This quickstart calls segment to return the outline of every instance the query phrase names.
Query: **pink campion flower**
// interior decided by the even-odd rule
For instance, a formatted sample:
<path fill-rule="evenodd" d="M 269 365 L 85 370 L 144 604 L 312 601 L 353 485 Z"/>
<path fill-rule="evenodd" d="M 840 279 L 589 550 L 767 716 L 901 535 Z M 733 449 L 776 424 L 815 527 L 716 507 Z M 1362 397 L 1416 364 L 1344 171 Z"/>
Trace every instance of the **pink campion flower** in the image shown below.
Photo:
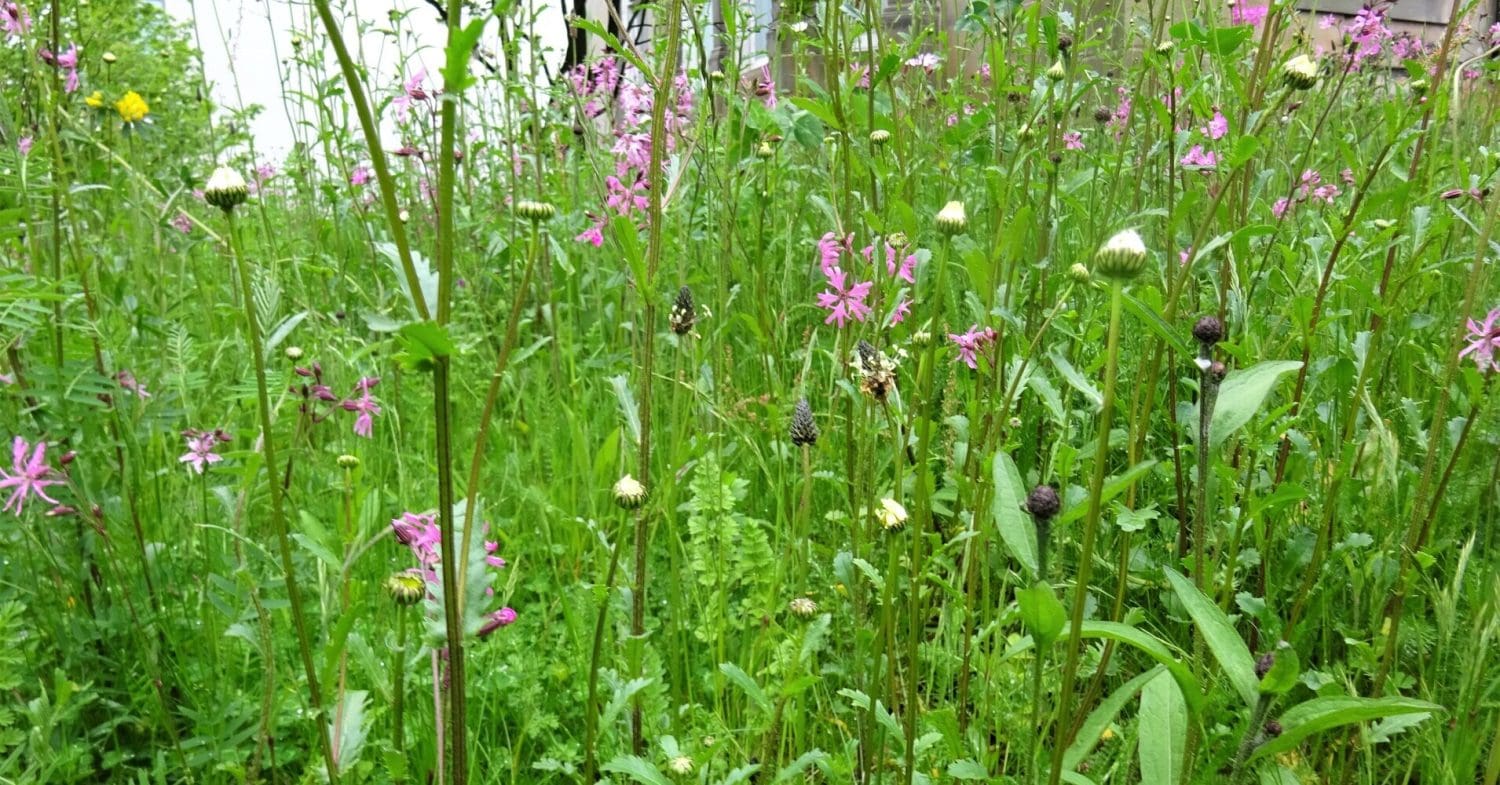
<path fill-rule="evenodd" d="M 1232 2 L 1230 9 L 1230 19 L 1232 24 L 1258 26 L 1264 21 L 1268 11 L 1268 7 L 1264 5 L 1255 6 L 1246 4 L 1242 2 Z"/>
<path fill-rule="evenodd" d="M 930 52 L 923 52 L 905 61 L 905 66 L 916 68 L 920 68 L 930 74 L 934 72 L 941 63 L 940 56 Z"/>
<path fill-rule="evenodd" d="M 1081 139 L 1081 132 L 1073 131 L 1062 134 L 1062 139 L 1066 150 L 1084 150 L 1085 146 Z"/>
<path fill-rule="evenodd" d="M 1500 306 L 1489 312 L 1483 322 L 1477 323 L 1471 318 L 1467 320 L 1467 327 L 1469 332 L 1468 343 L 1460 352 L 1459 358 L 1472 355 L 1476 364 L 1481 372 L 1490 372 L 1500 367 L 1495 358 L 1495 351 L 1500 348 Z"/>
<path fill-rule="evenodd" d="M 202 475 L 206 467 L 222 461 L 222 457 L 213 451 L 219 442 L 228 442 L 230 437 L 221 430 L 205 431 L 192 429 L 182 432 L 189 450 L 179 458 L 179 462 L 188 464 L 196 474 Z"/>
<path fill-rule="evenodd" d="M 193 224 L 190 218 L 186 213 L 179 211 L 171 220 L 172 226 L 183 234 L 190 234 L 193 228 Z"/>
<path fill-rule="evenodd" d="M 2 2 L 0 6 L 0 28 L 5 34 L 7 40 L 25 35 L 29 31 L 31 24 L 31 19 L 28 12 L 16 2 Z"/>
<path fill-rule="evenodd" d="M 138 381 L 131 371 L 127 370 L 122 370 L 117 373 L 116 378 L 122 388 L 143 400 L 153 397 L 146 388 L 144 383 Z"/>
<path fill-rule="evenodd" d="M 429 568 L 440 560 L 440 530 L 433 515 L 408 512 L 403 513 L 399 518 L 392 519 L 390 524 L 397 541 L 408 547 L 421 565 Z"/>
<path fill-rule="evenodd" d="M 948 339 L 954 343 L 959 351 L 956 361 L 961 362 L 976 370 L 978 353 L 983 350 L 985 345 L 995 340 L 997 336 L 996 332 L 991 328 L 987 327 L 981 330 L 976 324 L 963 334 L 948 334 Z"/>
<path fill-rule="evenodd" d="M 906 318 L 910 316 L 913 300 L 909 298 L 903 298 L 892 311 L 888 321 L 889 326 L 894 326 L 903 322 Z"/>
<path fill-rule="evenodd" d="M 1312 191 L 1312 198 L 1321 200 L 1327 203 L 1332 203 L 1335 197 L 1339 195 L 1340 191 L 1337 185 L 1331 184 L 1325 184 L 1317 187 Z"/>
<path fill-rule="evenodd" d="M 637 178 L 632 185 L 627 186 L 616 176 L 606 176 L 606 183 L 608 193 L 606 200 L 606 206 L 613 210 L 619 215 L 630 215 L 632 211 L 646 211 L 649 207 L 650 201 L 647 195 L 649 191 L 649 186 L 643 178 Z"/>
<path fill-rule="evenodd" d="M 917 261 L 915 254 L 908 254 L 903 258 L 898 266 L 897 259 L 899 252 L 889 244 L 885 244 L 887 274 L 902 279 L 909 283 L 915 283 L 914 272 Z M 866 246 L 861 251 L 866 261 L 873 263 L 874 246 Z M 825 269 L 835 265 L 830 265 L 824 262 Z"/>
<path fill-rule="evenodd" d="M 946 125 L 950 127 L 956 126 L 959 121 L 959 116 L 955 113 L 949 113 L 946 118 Z"/>
<path fill-rule="evenodd" d="M 825 276 L 829 276 L 831 270 L 838 268 L 841 255 L 852 250 L 853 237 L 852 233 L 841 239 L 830 231 L 821 237 L 817 244 L 819 255 L 820 268 Z"/>
<path fill-rule="evenodd" d="M 426 76 L 425 68 L 420 68 L 403 83 L 403 91 L 392 101 L 395 108 L 397 120 L 403 122 L 408 118 L 410 109 L 415 102 L 427 100 L 429 96 L 423 87 Z"/>
<path fill-rule="evenodd" d="M 1490 46 L 1500 45 L 1500 22 L 1496 22 L 1490 26 L 1487 32 L 1488 39 Z"/>
<path fill-rule="evenodd" d="M 1273 205 L 1272 210 L 1273 216 L 1278 219 L 1284 218 L 1291 204 L 1289 198 L 1283 197 L 1277 200 Z"/>
<path fill-rule="evenodd" d="M 1208 169 L 1216 167 L 1218 160 L 1217 154 L 1212 151 L 1205 151 L 1202 145 L 1195 145 L 1181 158 L 1180 163 L 1184 166 Z"/>
<path fill-rule="evenodd" d="M 649 171 L 652 134 L 645 132 L 619 132 L 611 152 L 618 157 L 617 164 L 617 172 L 622 175 L 632 168 L 638 171 Z"/>
<path fill-rule="evenodd" d="M 1130 119 L 1132 111 L 1132 102 L 1128 90 L 1123 86 L 1118 86 L 1117 91 L 1119 101 L 1112 114 L 1111 118 L 1106 125 L 1114 134 L 1116 141 L 1121 139 Z"/>
<path fill-rule="evenodd" d="M 263 185 L 277 174 L 277 169 L 273 164 L 266 162 L 256 167 L 255 174 L 258 185 Z"/>
<path fill-rule="evenodd" d="M 603 224 L 601 221 L 592 225 L 573 238 L 579 242 L 586 242 L 597 248 L 602 247 L 604 240 L 602 232 Z"/>
<path fill-rule="evenodd" d="M 358 187 L 366 185 L 372 179 L 372 171 L 363 165 L 356 165 L 352 171 L 349 180 L 351 185 Z"/>
<path fill-rule="evenodd" d="M 71 93 L 77 91 L 79 87 L 78 62 L 78 49 L 76 44 L 70 44 L 68 49 L 55 57 L 55 64 L 67 72 L 65 87 L 65 93 Z"/>
<path fill-rule="evenodd" d="M 28 156 L 33 147 L 34 141 L 33 137 L 29 136 L 22 136 L 17 143 L 17 149 L 20 156 L 24 157 Z"/>
<path fill-rule="evenodd" d="M 1208 123 L 1202 130 L 1205 135 L 1211 140 L 1218 140 L 1227 134 L 1228 128 L 1227 118 L 1216 108 L 1213 116 Z"/>
<path fill-rule="evenodd" d="M 12 448 L 12 468 L 8 471 L 0 467 L 0 489 L 11 489 L 11 494 L 1 510 L 10 512 L 19 517 L 22 513 L 24 504 L 28 496 L 34 496 L 54 505 L 60 504 L 57 500 L 47 495 L 44 489 L 53 485 L 61 484 L 63 480 L 49 479 L 56 474 L 45 459 L 46 443 L 40 439 L 33 448 L 22 436 L 15 436 Z"/>
<path fill-rule="evenodd" d="M 1162 104 L 1169 110 L 1174 110 L 1177 104 L 1183 97 L 1183 88 L 1179 86 L 1174 88 L 1172 92 L 1161 97 Z"/>
<path fill-rule="evenodd" d="M 516 621 L 517 615 L 515 611 L 509 607 L 502 607 L 486 616 L 486 622 L 479 630 L 477 634 L 479 638 L 485 638 L 500 628 L 508 626 Z"/>
<path fill-rule="evenodd" d="M 1318 27 L 1325 30 L 1334 28 L 1338 25 L 1339 21 L 1338 17 L 1332 14 L 1327 14 L 1320 17 L 1318 21 Z"/>
<path fill-rule="evenodd" d="M 1402 35 L 1392 40 L 1392 52 L 1399 59 L 1403 60 L 1420 58 L 1426 54 L 1425 44 L 1419 39 L 1410 35 Z"/>
<path fill-rule="evenodd" d="M 507 564 L 506 560 L 502 557 L 494 555 L 498 549 L 499 545 L 497 541 L 484 540 L 484 548 L 486 553 L 485 562 L 491 566 L 497 568 L 505 568 Z"/>
<path fill-rule="evenodd" d="M 842 269 L 835 267 L 825 271 L 828 281 L 828 289 L 818 295 L 817 300 L 818 306 L 831 312 L 825 320 L 825 324 L 836 323 L 839 328 L 843 328 L 847 320 L 852 319 L 861 322 L 865 321 L 871 312 L 871 308 L 866 302 L 873 284 L 869 281 L 858 283 L 851 286 L 847 284 L 847 275 Z"/>
<path fill-rule="evenodd" d="M 1467 81 L 1471 81 L 1479 79 L 1482 75 L 1482 72 L 1476 69 L 1469 68 L 1462 70 L 1462 78 Z"/>
<path fill-rule="evenodd" d="M 777 105 L 777 99 L 776 84 L 768 66 L 762 66 L 760 78 L 754 83 L 754 94 L 761 99 L 765 108 L 774 110 Z"/>
<path fill-rule="evenodd" d="M 1394 37 L 1394 33 L 1385 24 L 1386 9 L 1381 7 L 1364 6 L 1344 28 L 1352 47 L 1347 56 L 1350 69 L 1358 69 L 1364 60 L 1377 56 L 1381 53 L 1384 42 Z"/>
<path fill-rule="evenodd" d="M 864 89 L 868 90 L 870 87 L 870 74 L 868 65 L 860 63 L 850 63 L 850 69 L 853 75 L 857 77 L 856 87 L 860 89 Z"/>
<path fill-rule="evenodd" d="M 1193 255 L 1193 247 L 1189 246 L 1179 252 L 1179 262 L 1180 266 L 1186 266 Z"/>
<path fill-rule="evenodd" d="M 381 413 L 382 409 L 370 393 L 370 389 L 379 383 L 379 377 L 363 377 L 355 385 L 354 397 L 341 402 L 340 406 L 347 411 L 359 412 L 352 431 L 357 435 L 366 438 L 371 438 L 373 430 L 373 418 Z"/>
<path fill-rule="evenodd" d="M 989 63 L 982 63 L 978 70 L 979 77 L 987 84 L 991 78 L 991 69 Z"/>

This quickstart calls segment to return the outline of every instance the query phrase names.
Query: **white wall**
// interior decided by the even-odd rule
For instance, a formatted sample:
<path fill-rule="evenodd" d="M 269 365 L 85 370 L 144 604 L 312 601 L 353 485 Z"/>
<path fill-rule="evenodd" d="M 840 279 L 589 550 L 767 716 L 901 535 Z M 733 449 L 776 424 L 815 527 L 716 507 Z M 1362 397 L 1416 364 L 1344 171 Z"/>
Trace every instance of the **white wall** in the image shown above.
<path fill-rule="evenodd" d="M 251 125 L 259 159 L 279 162 L 305 132 L 296 130 L 293 121 L 305 111 L 296 106 L 299 76 L 290 68 L 294 34 L 310 41 L 307 45 L 327 46 L 311 3 L 282 0 L 165 0 L 164 7 L 173 17 L 191 25 L 203 54 L 203 66 L 217 104 L 226 107 L 264 106 Z M 343 7 L 357 14 L 341 21 L 343 37 L 370 71 L 370 85 L 381 94 L 372 100 L 378 101 L 399 87 L 406 74 L 418 67 L 428 68 L 427 90 L 438 88 L 446 31 L 435 10 L 421 0 L 344 0 Z M 560 0 L 522 0 L 538 11 L 537 23 L 550 63 L 559 63 L 566 45 Z M 389 17 L 392 10 L 406 13 L 397 35 L 392 35 Z M 330 47 L 324 56 L 329 78 L 338 76 L 337 65 Z M 493 48 L 499 44 L 492 21 L 483 43 Z M 398 146 L 400 141 L 389 127 L 385 128 L 387 145 Z M 305 115 L 315 121 L 316 113 L 308 106 Z M 366 30 L 356 42 L 355 30 Z"/>

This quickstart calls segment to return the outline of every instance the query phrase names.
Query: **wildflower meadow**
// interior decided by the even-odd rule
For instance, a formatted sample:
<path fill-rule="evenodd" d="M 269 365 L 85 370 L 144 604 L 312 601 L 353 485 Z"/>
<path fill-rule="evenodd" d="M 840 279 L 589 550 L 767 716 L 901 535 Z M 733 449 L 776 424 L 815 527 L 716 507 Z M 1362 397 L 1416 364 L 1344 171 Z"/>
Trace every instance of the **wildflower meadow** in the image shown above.
<path fill-rule="evenodd" d="M 142 0 L 1 0 L 0 11 L 0 502 L 0 783 L 641 783 L 1496 785 L 1500 778 L 1500 283 L 1500 24 L 1485 0 L 1432 1 L 1437 17 L 1413 24 L 1410 0 L 1363 5 L 1275 0 L 1005 0 L 574 3 L 432 0 L 362 23 L 353 0 L 295 2 L 277 70 L 236 76 L 281 84 L 280 106 L 224 103 L 202 64 L 212 41 Z M 263 112 L 285 113 L 293 143 L 272 153 L 253 128 Z M 370 66 L 373 39 L 401 65 L 395 76 Z M 413 36 L 418 16 L 445 31 L 435 46 Z"/>

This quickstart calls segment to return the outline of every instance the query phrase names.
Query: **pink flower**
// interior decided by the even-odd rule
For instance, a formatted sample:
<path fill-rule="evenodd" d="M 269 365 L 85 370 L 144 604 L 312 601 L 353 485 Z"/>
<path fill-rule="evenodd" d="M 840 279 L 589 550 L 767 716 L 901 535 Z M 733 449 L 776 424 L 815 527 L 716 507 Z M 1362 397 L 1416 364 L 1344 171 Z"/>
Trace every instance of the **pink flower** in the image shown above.
<path fill-rule="evenodd" d="M 1318 21 L 1318 27 L 1325 30 L 1333 28 L 1338 25 L 1338 17 L 1332 14 L 1327 14 L 1320 17 Z"/>
<path fill-rule="evenodd" d="M 768 66 L 762 66 L 760 78 L 754 83 L 754 94 L 761 99 L 766 109 L 775 109 L 777 105 L 777 99 L 776 82 L 772 76 Z"/>
<path fill-rule="evenodd" d="M 1210 140 L 1217 140 L 1223 137 L 1228 132 L 1228 126 L 1227 119 L 1219 110 L 1215 109 L 1214 114 L 1210 121 L 1202 130 L 1208 136 Z"/>
<path fill-rule="evenodd" d="M 392 531 L 398 542 L 409 547 L 419 563 L 424 567 L 430 567 L 440 561 L 440 530 L 433 515 L 404 512 L 400 517 L 391 521 Z"/>
<path fill-rule="evenodd" d="M 824 234 L 817 243 L 820 260 L 820 268 L 826 276 L 830 275 L 830 270 L 837 268 L 842 254 L 848 251 L 852 248 L 853 237 L 852 233 L 843 239 L 839 238 L 831 231 Z"/>
<path fill-rule="evenodd" d="M 586 242 L 597 248 L 602 247 L 604 240 L 602 232 L 603 222 L 592 225 L 581 233 L 574 237 L 575 241 Z"/>
<path fill-rule="evenodd" d="M 186 213 L 179 211 L 171 220 L 172 226 L 183 234 L 190 234 L 192 230 L 193 226 L 191 219 Z"/>
<path fill-rule="evenodd" d="M 27 11 L 15 2 L 2 2 L 0 6 L 0 28 L 5 34 L 7 40 L 16 37 L 23 36 L 29 31 L 31 24 L 31 19 Z"/>
<path fill-rule="evenodd" d="M 372 176 L 372 171 L 363 165 L 357 165 L 352 171 L 350 177 L 350 184 L 357 187 L 366 185 L 370 180 Z"/>
<path fill-rule="evenodd" d="M 124 390 L 132 393 L 143 400 L 151 398 L 151 394 L 147 391 L 144 384 L 139 382 L 130 370 L 122 370 L 117 373 L 116 378 L 118 382 Z"/>
<path fill-rule="evenodd" d="M 1353 50 L 1347 55 L 1350 69 L 1358 69 L 1364 60 L 1379 55 L 1385 41 L 1393 38 L 1394 34 L 1385 24 L 1386 8 L 1366 6 L 1359 11 L 1344 28 Z"/>
<path fill-rule="evenodd" d="M 864 322 L 872 311 L 866 301 L 873 284 L 868 281 L 847 286 L 847 273 L 836 267 L 824 271 L 828 281 L 828 289 L 818 295 L 817 300 L 818 306 L 829 310 L 830 314 L 825 320 L 825 324 L 836 322 L 839 328 L 844 328 L 847 319 Z"/>
<path fill-rule="evenodd" d="M 606 206 L 612 209 L 619 215 L 630 215 L 633 210 L 646 211 L 651 203 L 646 195 L 649 191 L 649 186 L 643 178 L 637 178 L 631 186 L 624 185 L 620 179 L 614 176 L 607 176 L 606 182 L 609 192 L 606 198 Z"/>
<path fill-rule="evenodd" d="M 55 57 L 57 65 L 67 71 L 67 76 L 65 84 L 65 93 L 72 93 L 78 90 L 79 86 L 78 63 L 78 50 L 76 44 L 70 44 L 68 50 Z"/>
<path fill-rule="evenodd" d="M 1494 356 L 1496 349 L 1500 349 L 1500 308 L 1495 308 L 1489 312 L 1482 323 L 1477 323 L 1472 319 L 1467 319 L 1467 327 L 1469 331 L 1469 342 L 1458 356 L 1462 357 L 1472 354 L 1476 364 L 1481 372 L 1488 372 L 1500 367 Z"/>
<path fill-rule="evenodd" d="M 397 120 L 403 122 L 408 118 L 409 111 L 414 102 L 427 100 L 429 96 L 423 87 L 426 75 L 425 68 L 420 68 L 404 82 L 402 93 L 395 98 L 393 103 L 395 107 Z"/>
<path fill-rule="evenodd" d="M 13 462 L 10 472 L 0 467 L 0 489 L 13 489 L 10 496 L 1 510 L 10 512 L 19 517 L 28 496 L 34 496 L 55 505 L 60 503 L 46 494 L 44 489 L 48 486 L 62 484 L 62 480 L 48 479 L 55 474 L 45 459 L 46 443 L 38 440 L 28 459 L 27 452 L 32 447 L 22 436 L 15 436 L 13 443 Z"/>
<path fill-rule="evenodd" d="M 1071 150 L 1081 150 L 1085 149 L 1085 145 L 1081 140 L 1081 132 L 1074 131 L 1063 134 L 1062 138 L 1066 149 Z"/>
<path fill-rule="evenodd" d="M 363 377 L 355 384 L 354 398 L 347 399 L 341 402 L 340 406 L 347 411 L 359 412 L 352 431 L 357 435 L 366 438 L 372 437 L 374 415 L 379 415 L 382 411 L 378 403 L 370 394 L 370 389 L 380 382 L 378 377 Z"/>
<path fill-rule="evenodd" d="M 1126 88 L 1121 86 L 1117 88 L 1119 101 L 1106 127 L 1113 131 L 1116 141 L 1120 140 L 1131 116 L 1132 108 L 1132 101 Z"/>
<path fill-rule="evenodd" d="M 946 125 L 950 127 L 958 125 L 959 117 L 957 113 L 949 113 L 946 118 Z"/>
<path fill-rule="evenodd" d="M 183 433 L 188 449 L 179 459 L 179 463 L 188 463 L 197 474 L 202 475 L 207 466 L 222 461 L 222 457 L 213 451 L 218 443 L 230 441 L 230 437 L 221 430 L 201 431 L 189 429 Z"/>
<path fill-rule="evenodd" d="M 1179 257 L 1180 265 L 1184 266 L 1187 265 L 1193 253 L 1193 247 L 1189 247 L 1179 252 Z"/>
<path fill-rule="evenodd" d="M 1278 219 L 1283 219 L 1290 206 L 1290 199 L 1283 197 L 1277 200 L 1273 205 L 1272 210 L 1273 216 Z"/>
<path fill-rule="evenodd" d="M 28 156 L 35 142 L 31 136 L 22 136 L 17 143 L 17 149 L 20 156 L 24 157 Z"/>
<path fill-rule="evenodd" d="M 1493 23 L 1488 30 L 1488 38 L 1491 45 L 1500 45 L 1500 22 Z"/>
<path fill-rule="evenodd" d="M 861 89 L 870 89 L 870 76 L 868 64 L 854 63 L 850 63 L 850 69 L 852 74 L 858 77 L 856 86 Z"/>
<path fill-rule="evenodd" d="M 887 274 L 902 279 L 909 283 L 915 283 L 914 270 L 918 258 L 913 254 L 908 254 L 903 258 L 898 267 L 897 260 L 898 253 L 896 249 L 888 244 L 885 244 Z M 861 250 L 866 261 L 873 262 L 873 246 L 867 246 Z M 825 263 L 825 268 L 832 266 Z M 833 261 L 837 262 L 837 256 Z"/>
<path fill-rule="evenodd" d="M 1266 16 L 1268 10 L 1267 6 L 1248 6 L 1240 2 L 1231 2 L 1230 17 L 1231 23 L 1238 25 L 1245 24 L 1259 26 Z"/>
<path fill-rule="evenodd" d="M 477 634 L 479 638 L 485 638 L 501 627 L 508 626 L 516 621 L 517 615 L 515 611 L 508 607 L 503 607 L 486 616 L 486 622 L 479 630 Z"/>
<path fill-rule="evenodd" d="M 982 330 L 973 324 L 968 332 L 961 334 L 948 334 L 948 339 L 954 343 L 958 350 L 957 361 L 962 362 L 972 369 L 977 369 L 977 356 L 986 344 L 994 341 L 997 335 L 993 329 L 987 327 Z"/>
<path fill-rule="evenodd" d="M 485 560 L 487 564 L 498 569 L 506 567 L 507 563 L 503 557 L 494 555 L 498 548 L 498 542 L 486 540 L 484 543 L 484 547 L 486 554 Z"/>
<path fill-rule="evenodd" d="M 933 73 L 940 64 L 941 60 L 935 53 L 925 52 L 917 55 L 905 61 L 905 65 L 909 67 L 920 68 L 929 74 Z"/>
<path fill-rule="evenodd" d="M 1183 166 L 1210 169 L 1214 168 L 1218 161 L 1217 154 L 1212 151 L 1205 151 L 1201 145 L 1194 145 L 1180 161 Z"/>
<path fill-rule="evenodd" d="M 893 326 L 901 323 L 910 315 L 913 302 L 910 298 L 905 298 L 900 301 L 892 312 L 889 319 L 889 325 Z"/>

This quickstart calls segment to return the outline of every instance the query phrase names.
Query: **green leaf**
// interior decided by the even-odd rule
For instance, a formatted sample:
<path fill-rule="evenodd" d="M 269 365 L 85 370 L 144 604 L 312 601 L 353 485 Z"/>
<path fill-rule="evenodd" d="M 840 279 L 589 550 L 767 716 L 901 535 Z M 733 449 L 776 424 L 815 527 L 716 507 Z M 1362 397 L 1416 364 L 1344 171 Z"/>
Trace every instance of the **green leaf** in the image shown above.
<path fill-rule="evenodd" d="M 834 130 L 840 130 L 841 126 L 831 108 L 826 104 L 810 98 L 801 96 L 794 96 L 789 99 L 793 105 L 809 113 L 821 121 L 825 125 Z"/>
<path fill-rule="evenodd" d="M 1429 702 L 1404 697 L 1368 698 L 1349 696 L 1331 696 L 1311 699 L 1288 710 L 1279 718 L 1283 731 L 1281 735 L 1259 746 L 1252 754 L 1252 759 L 1272 756 L 1294 748 L 1308 737 L 1335 727 L 1393 716 L 1422 712 L 1439 713 L 1444 711 L 1443 707 Z"/>
<path fill-rule="evenodd" d="M 604 764 L 601 768 L 606 772 L 622 774 L 643 785 L 671 785 L 670 781 L 650 762 L 638 756 L 619 756 Z"/>
<path fill-rule="evenodd" d="M 796 777 L 812 766 L 822 764 L 828 759 L 828 755 L 819 749 L 815 748 L 800 756 L 790 764 L 780 770 L 772 782 L 777 783 L 785 782 Z"/>
<path fill-rule="evenodd" d="M 1158 463 L 1155 459 L 1148 459 L 1137 464 L 1119 475 L 1107 479 L 1101 491 L 1101 504 L 1107 503 L 1122 493 L 1142 477 Z M 1087 505 L 1079 504 L 1062 511 L 1057 519 L 1056 523 L 1061 524 L 1081 519 L 1087 511 Z"/>
<path fill-rule="evenodd" d="M 1283 374 L 1300 369 L 1303 364 L 1299 361 L 1266 361 L 1249 367 L 1230 372 L 1221 384 L 1210 427 L 1209 448 L 1213 449 L 1222 444 L 1227 437 L 1244 425 L 1255 415 L 1272 389 Z"/>
<path fill-rule="evenodd" d="M 445 94 L 455 97 L 477 81 L 470 74 L 469 64 L 472 53 L 483 31 L 489 15 L 478 16 L 461 29 L 451 34 L 446 49 L 446 64 L 442 71 Z"/>
<path fill-rule="evenodd" d="M 1254 659 L 1245 643 L 1222 610 L 1190 581 L 1170 568 L 1164 568 L 1164 573 L 1213 654 L 1233 686 L 1247 706 L 1254 706 L 1259 699 L 1259 680 L 1256 676 Z"/>
<path fill-rule="evenodd" d="M 1140 735 L 1138 749 L 1142 782 L 1170 785 L 1179 781 L 1182 775 L 1180 768 L 1186 739 L 1187 719 L 1186 709 L 1178 684 L 1169 678 L 1159 677 L 1147 683 L 1142 691 L 1139 719 Z"/>
<path fill-rule="evenodd" d="M 1204 699 L 1197 680 L 1185 663 L 1184 655 L 1153 635 L 1124 623 L 1100 621 L 1085 621 L 1081 626 L 1080 632 L 1083 638 L 1104 638 L 1132 646 L 1164 666 L 1178 684 L 1191 712 L 1196 715 L 1202 707 Z M 1008 649 L 1004 656 L 1010 657 L 1033 648 L 1035 644 L 1027 635 Z M 1060 638 L 1065 639 L 1071 632 L 1065 628 Z"/>
<path fill-rule="evenodd" d="M 1152 679 L 1167 672 L 1163 666 L 1157 665 L 1126 682 L 1107 697 L 1090 713 L 1079 730 L 1073 742 L 1065 752 L 1062 764 L 1065 770 L 1074 770 L 1096 747 L 1102 734 L 1114 720 L 1122 708 Z"/>
<path fill-rule="evenodd" d="M 1300 664 L 1295 650 L 1288 647 L 1276 651 L 1273 665 L 1260 681 L 1259 691 L 1266 694 L 1283 695 L 1290 691 L 1298 682 L 1300 674 Z"/>
<path fill-rule="evenodd" d="M 1146 303 L 1129 293 L 1124 293 L 1122 304 L 1127 312 L 1143 323 L 1154 333 L 1180 355 L 1191 355 L 1193 351 L 1179 333 L 1167 324 L 1155 307 Z"/>
<path fill-rule="evenodd" d="M 1083 374 L 1055 349 L 1048 353 L 1048 356 L 1054 366 L 1069 385 L 1089 400 L 1092 406 L 1096 411 L 1102 405 L 1103 397 L 1101 392 Z"/>
<path fill-rule="evenodd" d="M 402 363 L 413 370 L 430 370 L 436 359 L 450 357 L 456 353 L 456 348 L 449 337 L 446 328 L 431 321 L 404 324 L 398 331 L 398 339 L 402 347 Z"/>
<path fill-rule="evenodd" d="M 615 216 L 610 223 L 610 236 L 617 248 L 629 267 L 637 289 L 642 297 L 652 297 L 653 284 L 649 279 L 644 252 L 640 243 L 639 230 L 628 216 Z"/>
<path fill-rule="evenodd" d="M 1023 624 L 1040 647 L 1046 647 L 1056 640 L 1063 628 L 1066 618 L 1066 614 L 1051 585 L 1040 581 L 1030 587 L 1017 590 L 1016 595 Z"/>
<path fill-rule="evenodd" d="M 720 663 L 719 670 L 743 691 L 761 710 L 769 713 L 772 709 L 772 702 L 765 692 L 756 684 L 754 680 L 737 665 L 733 663 Z"/>
<path fill-rule="evenodd" d="M 951 762 L 947 768 L 947 774 L 954 779 L 970 781 L 988 781 L 989 775 L 983 765 L 970 759 L 963 759 Z"/>
<path fill-rule="evenodd" d="M 992 472 L 995 492 L 992 503 L 992 515 L 1002 540 L 1011 553 L 1023 566 L 1032 577 L 1037 577 L 1038 567 L 1036 532 L 1030 515 L 1022 509 L 1024 494 L 1022 481 L 1014 462 L 1008 454 L 1002 451 L 995 454 Z"/>

